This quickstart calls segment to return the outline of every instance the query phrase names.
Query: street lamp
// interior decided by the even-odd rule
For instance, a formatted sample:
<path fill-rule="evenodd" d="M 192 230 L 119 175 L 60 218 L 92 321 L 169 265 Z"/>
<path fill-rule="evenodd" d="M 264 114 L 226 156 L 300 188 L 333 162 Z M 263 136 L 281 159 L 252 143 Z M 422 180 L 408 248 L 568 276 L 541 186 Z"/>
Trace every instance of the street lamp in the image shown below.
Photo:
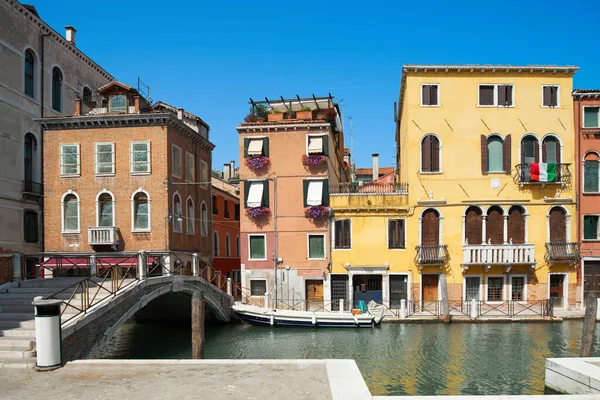
<path fill-rule="evenodd" d="M 168 231 L 167 228 L 168 224 L 173 220 L 174 216 L 175 215 L 169 214 L 165 217 L 165 226 L 164 243 L 164 247 L 166 251 L 167 249 L 167 235 Z M 176 218 L 176 220 L 179 224 L 180 223 L 184 220 L 183 219 L 181 215 L 182 214 L 178 214 Z"/>

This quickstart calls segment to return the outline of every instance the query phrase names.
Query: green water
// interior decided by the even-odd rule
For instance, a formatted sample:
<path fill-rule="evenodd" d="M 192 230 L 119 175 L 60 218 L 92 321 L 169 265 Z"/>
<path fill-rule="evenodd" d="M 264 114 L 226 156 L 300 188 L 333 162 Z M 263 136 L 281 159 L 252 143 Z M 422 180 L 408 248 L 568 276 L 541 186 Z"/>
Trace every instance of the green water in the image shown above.
<path fill-rule="evenodd" d="M 238 324 L 206 326 L 205 359 L 314 359 L 339 358 L 356 360 L 372 395 L 419 395 L 544 394 L 544 360 L 549 357 L 569 357 L 578 355 L 582 328 L 581 320 L 558 323 L 504 323 L 400 324 L 388 323 L 374 329 L 345 329 L 260 327 Z M 174 327 L 128 323 L 122 327 L 107 347 L 101 358 L 139 358 L 146 359 L 165 358 L 170 359 L 191 358 L 190 327 Z M 600 355 L 600 337 L 597 333 L 593 355 Z"/>

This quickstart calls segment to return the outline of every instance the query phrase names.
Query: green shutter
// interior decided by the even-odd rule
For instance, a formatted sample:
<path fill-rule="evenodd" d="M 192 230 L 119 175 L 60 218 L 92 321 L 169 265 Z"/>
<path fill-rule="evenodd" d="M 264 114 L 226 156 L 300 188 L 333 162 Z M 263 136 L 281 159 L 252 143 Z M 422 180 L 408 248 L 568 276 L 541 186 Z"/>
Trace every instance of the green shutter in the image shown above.
<path fill-rule="evenodd" d="M 329 137 L 328 135 L 323 135 L 322 138 L 322 143 L 323 155 L 328 156 L 329 154 L 328 149 L 329 139 L 328 141 Z"/>
<path fill-rule="evenodd" d="M 266 137 L 264 138 L 263 139 L 263 155 L 267 157 L 269 156 L 269 139 L 270 138 Z"/>
<path fill-rule="evenodd" d="M 584 161 L 584 192 L 594 193 L 599 191 L 599 161 Z"/>
<path fill-rule="evenodd" d="M 324 206 L 329 206 L 329 196 L 328 179 L 324 179 L 326 180 L 323 180 L 322 199 L 322 203 L 320 203 Z"/>
<path fill-rule="evenodd" d="M 262 206 L 265 207 L 269 207 L 269 185 L 268 180 L 264 180 L 263 183 L 263 191 Z"/>
<path fill-rule="evenodd" d="M 587 239 L 592 240 L 597 239 L 597 228 L 598 220 L 596 216 L 584 216 L 584 239 Z"/>
<path fill-rule="evenodd" d="M 324 247 L 324 237 L 320 235 L 309 235 L 309 258 L 314 259 L 321 259 L 325 258 Z"/>
<path fill-rule="evenodd" d="M 249 259 L 266 259 L 265 250 L 265 245 L 264 240 L 266 239 L 262 236 L 250 236 L 250 252 Z"/>
<path fill-rule="evenodd" d="M 584 127 L 587 128 L 593 128 L 600 127 L 599 122 L 599 117 L 600 107 L 585 107 L 584 110 Z"/>
<path fill-rule="evenodd" d="M 308 188 L 309 182 L 306 178 L 304 181 L 303 179 L 303 203 L 304 207 L 306 207 L 308 206 L 307 202 Z"/>
<path fill-rule="evenodd" d="M 248 158 L 249 157 L 248 153 L 248 149 L 250 140 L 249 138 L 244 138 L 244 158 Z"/>
<path fill-rule="evenodd" d="M 249 182 L 246 180 L 243 181 L 244 193 L 244 199 L 243 197 L 244 207 L 247 208 L 247 202 L 249 191 Z"/>

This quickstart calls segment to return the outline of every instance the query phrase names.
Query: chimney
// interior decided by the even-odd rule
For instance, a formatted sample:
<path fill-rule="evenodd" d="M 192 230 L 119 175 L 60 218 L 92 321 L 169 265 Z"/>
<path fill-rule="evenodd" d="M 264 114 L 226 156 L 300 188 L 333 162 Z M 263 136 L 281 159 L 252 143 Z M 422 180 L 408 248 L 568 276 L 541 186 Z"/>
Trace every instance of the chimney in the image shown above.
<path fill-rule="evenodd" d="M 379 173 L 378 158 L 379 154 L 375 153 L 376 154 L 372 154 L 372 164 L 373 162 L 372 171 L 372 180 L 374 181 L 379 178 Z"/>
<path fill-rule="evenodd" d="M 182 108 L 178 108 L 177 111 L 177 118 L 180 120 L 184 119 L 183 118 L 183 113 L 184 109 Z"/>
<path fill-rule="evenodd" d="M 66 32 L 66 40 L 69 42 L 74 46 L 76 45 L 76 38 L 75 40 L 77 30 L 72 26 L 65 26 Z"/>
<path fill-rule="evenodd" d="M 139 114 L 140 110 L 140 96 L 134 96 L 134 113 Z"/>
<path fill-rule="evenodd" d="M 223 178 L 226 182 L 227 181 L 230 179 L 231 179 L 230 165 L 229 163 L 225 163 L 224 165 L 223 174 Z"/>
<path fill-rule="evenodd" d="M 236 177 L 235 170 L 235 162 L 233 159 L 230 163 L 230 176 L 231 178 L 235 178 Z"/>
<path fill-rule="evenodd" d="M 76 98 L 78 99 L 75 99 L 75 111 L 74 115 L 76 116 L 80 116 L 81 115 L 81 111 L 82 101 L 80 98 Z"/>

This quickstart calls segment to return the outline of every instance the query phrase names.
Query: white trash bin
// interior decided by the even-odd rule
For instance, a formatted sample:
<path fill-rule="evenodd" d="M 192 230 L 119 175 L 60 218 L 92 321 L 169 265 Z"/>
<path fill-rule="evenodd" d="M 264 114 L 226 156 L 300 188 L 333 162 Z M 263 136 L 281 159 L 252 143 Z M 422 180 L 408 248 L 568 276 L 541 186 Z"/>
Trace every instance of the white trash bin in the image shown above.
<path fill-rule="evenodd" d="M 62 365 L 61 341 L 62 337 L 61 330 L 61 319 L 60 317 L 62 300 L 43 300 L 42 297 L 36 297 L 33 302 L 35 309 L 36 348 L 37 356 L 37 363 L 36 367 L 41 369 L 48 368 L 54 368 Z"/>

